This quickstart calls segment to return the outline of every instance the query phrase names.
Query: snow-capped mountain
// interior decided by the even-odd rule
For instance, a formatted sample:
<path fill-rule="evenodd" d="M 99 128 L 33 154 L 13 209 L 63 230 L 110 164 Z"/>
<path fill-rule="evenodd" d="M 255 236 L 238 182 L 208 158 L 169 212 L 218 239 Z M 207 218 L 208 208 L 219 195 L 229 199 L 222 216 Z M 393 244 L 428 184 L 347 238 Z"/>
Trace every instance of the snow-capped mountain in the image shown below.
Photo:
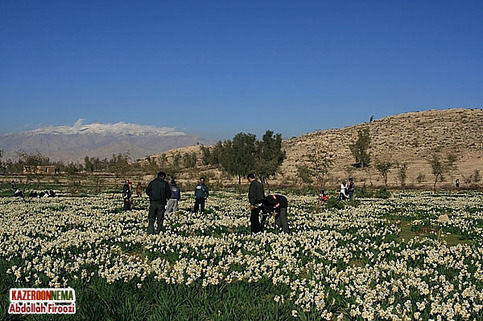
<path fill-rule="evenodd" d="M 153 154 L 176 148 L 198 144 L 208 145 L 214 143 L 195 136 L 189 135 L 168 127 L 158 127 L 120 122 L 113 124 L 103 124 L 99 123 L 83 124 L 82 118 L 72 126 L 50 126 L 12 134 L 0 135 L 0 148 L 3 152 L 3 159 L 17 159 L 17 152 L 24 152 L 29 153 L 38 152 L 54 161 L 75 162 L 83 162 L 85 156 L 111 159 L 113 154 L 125 153 L 129 152 L 133 161 Z"/>
<path fill-rule="evenodd" d="M 113 124 L 103 124 L 99 123 L 83 124 L 83 119 L 79 119 L 73 126 L 50 126 L 24 132 L 25 135 L 54 134 L 64 135 L 87 134 L 114 135 L 135 136 L 146 136 L 150 135 L 157 136 L 185 136 L 185 133 L 176 131 L 172 128 L 143 125 L 120 122 Z"/>

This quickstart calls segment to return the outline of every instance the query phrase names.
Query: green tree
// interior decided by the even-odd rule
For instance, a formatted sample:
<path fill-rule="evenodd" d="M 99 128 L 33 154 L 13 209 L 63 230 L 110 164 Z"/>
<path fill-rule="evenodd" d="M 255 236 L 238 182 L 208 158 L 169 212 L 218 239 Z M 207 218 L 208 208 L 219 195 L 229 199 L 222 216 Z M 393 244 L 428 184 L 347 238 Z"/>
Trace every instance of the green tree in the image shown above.
<path fill-rule="evenodd" d="M 210 148 L 202 145 L 201 144 L 200 149 L 202 154 L 202 158 L 201 160 L 203 165 L 210 165 L 212 162 L 212 153 Z"/>
<path fill-rule="evenodd" d="M 432 169 L 432 173 L 434 177 L 434 183 L 433 188 L 434 192 L 436 190 L 436 186 L 438 181 L 443 181 L 444 179 L 444 175 L 446 170 L 444 162 L 443 162 L 438 154 L 434 153 L 429 160 Z"/>
<path fill-rule="evenodd" d="M 305 178 L 301 177 L 304 183 L 313 183 L 312 177 L 315 177 L 317 188 L 321 188 L 324 184 L 324 180 L 325 176 L 329 173 L 330 168 L 332 168 L 334 164 L 334 160 L 332 156 L 325 150 L 321 147 L 319 143 L 315 143 L 313 146 L 313 150 L 309 150 L 306 162 L 302 165 L 297 166 L 297 172 L 299 176 L 303 174 Z M 312 178 L 308 179 L 309 175 Z"/>
<path fill-rule="evenodd" d="M 85 156 L 84 161 L 84 167 L 86 171 L 90 172 L 94 172 L 95 168 L 94 169 L 94 165 L 93 163 L 88 156 Z"/>
<path fill-rule="evenodd" d="M 255 144 L 256 145 L 255 152 L 255 168 L 252 170 L 261 178 L 262 182 L 267 182 L 269 176 L 274 175 L 281 165 L 286 157 L 286 153 L 282 149 L 282 139 L 281 134 L 274 134 L 273 131 L 267 130 L 263 136 L 261 141 L 256 141 Z"/>
<path fill-rule="evenodd" d="M 132 167 L 130 163 L 131 158 L 129 153 L 120 153 L 116 155 L 113 155 L 110 161 L 109 162 L 109 168 L 108 168 L 110 172 L 115 174 L 116 179 L 124 178 L 128 176 L 132 175 Z"/>
<path fill-rule="evenodd" d="M 300 164 L 302 165 L 296 165 L 297 173 L 297 177 L 301 179 L 303 183 L 307 184 L 311 184 L 313 183 L 313 179 L 312 176 L 314 175 L 312 171 L 309 167 L 309 166 L 305 164 Z"/>
<path fill-rule="evenodd" d="M 195 152 L 190 152 L 192 153 L 185 153 L 183 156 L 183 165 L 188 168 L 195 168 L 196 166 L 197 160 L 197 156 Z"/>
<path fill-rule="evenodd" d="M 394 164 L 395 163 L 393 163 L 389 161 L 376 161 L 375 167 L 376 169 L 383 178 L 384 182 L 384 185 L 387 186 L 388 175 L 390 171 Z"/>
<path fill-rule="evenodd" d="M 355 167 L 365 167 L 369 166 L 370 162 L 370 158 L 369 149 L 371 141 L 370 132 L 368 127 L 358 130 L 358 138 L 354 144 L 350 144 L 349 147 L 351 152 L 354 157 L 356 162 Z"/>
<path fill-rule="evenodd" d="M 180 152 L 179 151 L 177 152 L 173 155 L 173 167 L 175 168 L 179 168 L 180 166 L 181 161 L 182 157 Z"/>
<path fill-rule="evenodd" d="M 255 164 L 256 146 L 255 147 L 256 137 L 254 134 L 238 133 L 233 139 L 232 141 L 229 140 L 225 142 L 223 151 L 220 160 L 223 167 L 229 174 L 238 176 L 239 185 L 241 183 L 241 177 L 246 175 L 255 168 Z"/>
<path fill-rule="evenodd" d="M 398 168 L 398 177 L 400 181 L 402 187 L 404 188 L 406 183 L 408 166 L 406 162 L 402 162 L 404 163 L 398 163 L 396 164 Z"/>
<path fill-rule="evenodd" d="M 0 149 L 0 167 L 2 171 L 2 172 L 5 176 L 7 169 L 6 165 L 1 160 L 1 159 L 3 156 L 3 150 Z"/>
<path fill-rule="evenodd" d="M 436 190 L 436 186 L 438 181 L 443 181 L 445 174 L 449 173 L 453 173 L 457 168 L 456 164 L 457 156 L 453 153 L 446 153 L 445 158 L 441 156 L 438 150 L 435 150 L 430 156 L 428 161 L 432 169 L 432 173 L 434 177 L 434 181 L 433 190 Z"/>

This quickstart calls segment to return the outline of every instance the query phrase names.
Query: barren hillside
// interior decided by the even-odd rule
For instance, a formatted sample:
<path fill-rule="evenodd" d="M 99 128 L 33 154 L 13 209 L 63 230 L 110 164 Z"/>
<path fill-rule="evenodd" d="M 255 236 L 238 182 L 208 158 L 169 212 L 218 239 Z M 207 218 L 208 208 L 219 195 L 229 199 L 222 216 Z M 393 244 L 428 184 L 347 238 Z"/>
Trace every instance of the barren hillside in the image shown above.
<path fill-rule="evenodd" d="M 335 159 L 334 166 L 330 173 L 333 182 L 351 175 L 357 180 L 376 185 L 382 184 L 382 179 L 373 167 L 366 170 L 357 169 L 351 166 L 355 161 L 350 151 L 349 145 L 355 142 L 359 130 L 367 126 L 370 130 L 371 144 L 370 153 L 373 165 L 376 160 L 407 163 L 408 167 L 406 183 L 418 185 L 417 177 L 423 178 L 421 183 L 431 183 L 434 179 L 429 161 L 431 155 L 436 153 L 444 159 L 450 153 L 457 155 L 456 170 L 446 175 L 445 183 L 449 183 L 458 177 L 462 183 L 469 183 L 470 176 L 477 170 L 483 172 L 483 109 L 451 109 L 449 110 L 433 110 L 421 112 L 412 112 L 388 117 L 374 121 L 340 129 L 326 130 L 305 135 L 285 141 L 284 147 L 287 152 L 287 158 L 282 167 L 282 172 L 288 176 L 296 175 L 296 165 L 307 160 L 308 153 L 313 153 L 316 147 L 329 152 Z M 388 185 L 394 185 L 399 184 L 396 173 L 397 169 L 393 168 L 389 175 Z"/>
<path fill-rule="evenodd" d="M 447 109 L 405 113 L 349 127 L 321 131 L 286 140 L 282 143 L 287 155 L 280 171 L 272 182 L 287 184 L 300 184 L 301 180 L 297 176 L 296 165 L 301 165 L 308 162 L 309 155 L 315 153 L 315 150 L 328 152 L 335 161 L 326 178 L 327 187 L 335 187 L 341 179 L 353 176 L 358 185 L 364 184 L 378 186 L 383 184 L 382 178 L 373 166 L 363 170 L 351 166 L 355 161 L 348 146 L 357 140 L 357 134 L 360 129 L 368 127 L 370 131 L 371 143 L 370 152 L 372 165 L 378 160 L 404 163 L 408 165 L 406 184 L 418 187 L 431 186 L 434 180 L 429 160 L 433 154 L 437 154 L 443 159 L 449 154 L 457 155 L 456 168 L 445 176 L 444 182 L 439 184 L 452 184 L 456 178 L 460 179 L 462 187 L 475 183 L 475 170 L 483 176 L 483 109 Z M 388 178 L 388 186 L 400 186 L 395 166 L 390 172 Z M 205 170 L 215 179 L 222 180 L 219 172 L 212 169 L 200 169 L 196 172 L 201 173 Z M 175 150 L 183 154 L 187 152 L 200 152 L 199 145 Z M 168 151 L 166 155 L 172 155 L 173 151 Z"/>

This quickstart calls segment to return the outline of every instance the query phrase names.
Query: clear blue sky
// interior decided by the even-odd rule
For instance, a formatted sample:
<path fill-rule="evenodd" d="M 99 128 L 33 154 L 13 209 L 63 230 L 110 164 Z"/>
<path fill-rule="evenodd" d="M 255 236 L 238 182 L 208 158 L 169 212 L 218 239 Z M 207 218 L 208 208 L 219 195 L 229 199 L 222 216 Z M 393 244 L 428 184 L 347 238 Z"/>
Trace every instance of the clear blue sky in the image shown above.
<path fill-rule="evenodd" d="M 122 122 L 168 127 L 210 139 L 231 139 L 237 132 L 255 133 L 259 138 L 268 128 L 288 138 L 321 129 L 338 128 L 365 122 L 373 115 L 376 119 L 410 111 L 459 107 L 483 108 L 483 1 L 412 1 L 408 0 L 312 1 L 227 1 L 60 1 L 2 0 L 0 6 L 0 135 L 46 126 L 71 125 L 83 117 L 85 123 L 111 123 Z"/>

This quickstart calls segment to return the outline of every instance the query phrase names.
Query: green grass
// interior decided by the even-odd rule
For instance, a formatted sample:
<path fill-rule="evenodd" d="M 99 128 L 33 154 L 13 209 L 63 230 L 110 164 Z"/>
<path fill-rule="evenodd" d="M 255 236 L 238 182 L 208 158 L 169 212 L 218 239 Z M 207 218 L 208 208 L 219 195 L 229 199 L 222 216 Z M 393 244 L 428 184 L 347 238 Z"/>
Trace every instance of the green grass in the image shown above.
<path fill-rule="evenodd" d="M 292 310 L 296 309 L 302 320 L 318 320 L 317 314 L 300 311 L 294 304 L 286 300 L 284 304 L 275 302 L 274 297 L 279 294 L 288 297 L 289 291 L 286 286 L 274 285 L 268 280 L 263 280 L 256 283 L 239 282 L 228 284 L 203 286 L 198 282 L 189 286 L 176 284 L 172 285 L 150 279 L 144 280 L 142 288 L 138 288 L 137 283 L 133 281 L 127 283 L 119 282 L 108 284 L 104 279 L 94 278 L 91 283 L 86 286 L 76 282 L 69 285 L 76 290 L 76 304 L 77 310 L 75 315 L 56 315 L 54 320 L 111 320 L 115 321 L 158 320 L 286 320 L 291 318 Z M 2 320 L 52 320 L 52 315 L 28 315 L 24 316 L 10 315 L 4 315 Z M 8 293 L 8 287 L 19 287 L 11 278 L 6 282 L 2 282 L 2 293 Z M 1 310 L 7 312 L 8 302 L 8 294 L 2 298 Z"/>

